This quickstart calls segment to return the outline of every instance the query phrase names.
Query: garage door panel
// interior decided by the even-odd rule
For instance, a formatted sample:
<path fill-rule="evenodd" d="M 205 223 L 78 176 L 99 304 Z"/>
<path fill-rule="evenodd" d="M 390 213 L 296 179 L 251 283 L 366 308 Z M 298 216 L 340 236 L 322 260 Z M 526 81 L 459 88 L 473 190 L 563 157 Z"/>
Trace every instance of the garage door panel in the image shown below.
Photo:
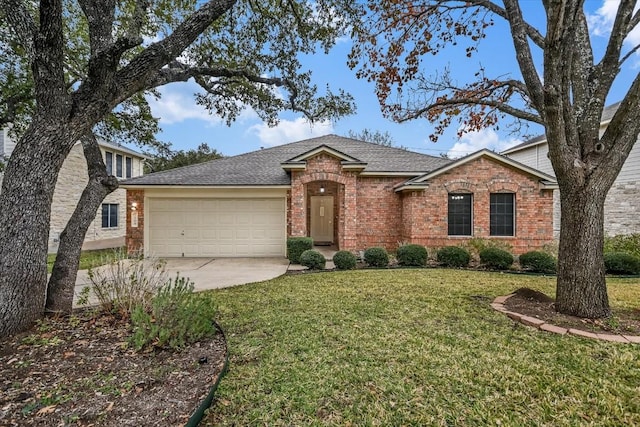
<path fill-rule="evenodd" d="M 160 211 L 154 214 L 154 221 L 156 225 L 161 226 L 167 227 L 176 226 L 182 226 L 183 222 L 183 218 L 180 213 L 168 212 L 164 211 Z"/>
<path fill-rule="evenodd" d="M 234 213 L 230 212 L 220 211 L 217 215 L 212 213 L 210 218 L 217 218 L 217 225 L 222 226 L 233 226 L 235 223 L 235 217 Z"/>
<path fill-rule="evenodd" d="M 286 223 L 285 218 L 285 199 L 160 199 L 152 198 L 148 200 L 149 212 L 148 224 L 150 250 L 160 256 L 172 257 L 189 256 L 247 257 L 252 256 L 283 256 L 285 252 Z"/>

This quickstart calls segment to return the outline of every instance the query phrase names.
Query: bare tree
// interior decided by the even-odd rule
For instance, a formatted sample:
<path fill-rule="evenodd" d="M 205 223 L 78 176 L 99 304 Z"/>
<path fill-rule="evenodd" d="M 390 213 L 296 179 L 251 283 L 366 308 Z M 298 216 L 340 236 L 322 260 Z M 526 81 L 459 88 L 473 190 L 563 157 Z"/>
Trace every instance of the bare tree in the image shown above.
<path fill-rule="evenodd" d="M 500 3 L 487 0 L 429 0 L 418 2 L 384 0 L 368 2 L 369 15 L 351 54 L 350 66 L 358 68 L 358 77 L 375 81 L 377 94 L 385 114 L 397 121 L 426 119 L 436 124 L 433 141 L 456 119 L 464 132 L 494 126 L 508 115 L 520 122 L 533 122 L 544 126 L 549 146 L 550 158 L 559 184 L 562 207 L 556 306 L 559 312 L 590 318 L 608 317 L 610 312 L 604 272 L 603 252 L 604 200 L 640 133 L 640 78 L 637 74 L 603 135 L 599 136 L 600 121 L 607 97 L 617 77 L 637 50 L 638 46 L 625 47 L 625 40 L 640 20 L 635 0 L 621 0 L 604 53 L 600 58 L 595 59 L 583 0 L 542 0 L 546 14 L 545 35 L 526 19 L 534 3 L 504 0 Z M 468 83 L 458 84 L 447 69 L 428 74 L 423 70 L 430 65 L 428 58 L 456 45 L 465 43 L 464 58 L 471 57 L 480 49 L 487 48 L 481 42 L 499 20 L 508 26 L 520 76 L 487 76 L 484 69 L 470 70 Z M 536 63 L 536 58 L 542 58 L 542 64 Z"/>

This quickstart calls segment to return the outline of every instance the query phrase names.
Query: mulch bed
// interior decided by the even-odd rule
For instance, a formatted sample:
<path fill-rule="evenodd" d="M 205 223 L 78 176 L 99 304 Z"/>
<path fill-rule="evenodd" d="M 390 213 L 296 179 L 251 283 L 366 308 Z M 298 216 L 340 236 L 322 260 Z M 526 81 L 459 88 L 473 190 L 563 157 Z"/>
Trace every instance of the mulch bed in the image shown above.
<path fill-rule="evenodd" d="M 0 340 L 0 426 L 173 426 L 184 425 L 208 393 L 223 368 L 226 352 L 226 344 L 221 334 L 177 352 L 162 350 L 135 353 L 127 344 L 129 324 L 112 316 L 93 314 L 89 311 L 82 311 L 69 318 L 44 320 L 28 332 Z"/>
<path fill-rule="evenodd" d="M 513 296 L 504 303 L 506 310 L 537 318 L 554 325 L 566 328 L 571 328 L 598 333 L 608 333 L 628 335 L 640 335 L 640 309 L 616 309 L 610 318 L 600 319 L 588 319 L 556 313 L 554 299 L 538 291 L 526 288 L 522 288 L 515 291 Z"/>

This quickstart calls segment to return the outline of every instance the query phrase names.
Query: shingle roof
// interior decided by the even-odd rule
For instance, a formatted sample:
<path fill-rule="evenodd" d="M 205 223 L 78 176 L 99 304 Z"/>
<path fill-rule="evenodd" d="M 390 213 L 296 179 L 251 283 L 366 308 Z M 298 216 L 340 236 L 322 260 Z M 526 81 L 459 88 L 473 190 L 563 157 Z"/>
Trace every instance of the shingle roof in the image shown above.
<path fill-rule="evenodd" d="M 327 135 L 319 137 L 291 143 L 235 156 L 222 158 L 199 164 L 149 174 L 122 182 L 122 186 L 153 185 L 204 186 L 267 185 L 290 185 L 290 175 L 282 168 L 282 162 L 292 159 L 318 147 L 324 145 L 366 163 L 364 172 L 422 174 L 440 167 L 450 162 L 450 160 L 409 151 L 356 140 L 335 135 Z"/>
<path fill-rule="evenodd" d="M 503 151 L 501 154 L 507 154 L 512 153 L 531 146 L 546 142 L 546 135 L 542 134 L 532 138 L 522 143 L 518 144 Z M 604 108 L 602 115 L 601 123 L 609 122 L 617 110 L 620 104 L 620 101 L 609 106 Z"/>
<path fill-rule="evenodd" d="M 108 149 L 110 148 L 116 150 L 145 159 L 149 157 L 145 155 L 132 149 L 118 143 L 111 142 L 100 138 L 98 140 L 98 144 L 103 147 Z"/>

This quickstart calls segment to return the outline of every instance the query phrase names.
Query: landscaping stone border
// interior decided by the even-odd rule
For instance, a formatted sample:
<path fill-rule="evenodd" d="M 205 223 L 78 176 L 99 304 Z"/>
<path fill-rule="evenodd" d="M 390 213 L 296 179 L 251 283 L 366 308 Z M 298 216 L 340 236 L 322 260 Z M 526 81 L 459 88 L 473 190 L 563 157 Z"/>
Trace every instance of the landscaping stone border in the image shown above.
<path fill-rule="evenodd" d="M 577 329 L 560 327 L 546 322 L 538 318 L 528 316 L 515 312 L 507 310 L 504 304 L 513 294 L 496 297 L 494 301 L 490 304 L 492 308 L 499 312 L 503 313 L 515 321 L 541 330 L 561 335 L 571 335 L 611 342 L 640 344 L 640 336 L 599 333 L 595 333 Z"/>

